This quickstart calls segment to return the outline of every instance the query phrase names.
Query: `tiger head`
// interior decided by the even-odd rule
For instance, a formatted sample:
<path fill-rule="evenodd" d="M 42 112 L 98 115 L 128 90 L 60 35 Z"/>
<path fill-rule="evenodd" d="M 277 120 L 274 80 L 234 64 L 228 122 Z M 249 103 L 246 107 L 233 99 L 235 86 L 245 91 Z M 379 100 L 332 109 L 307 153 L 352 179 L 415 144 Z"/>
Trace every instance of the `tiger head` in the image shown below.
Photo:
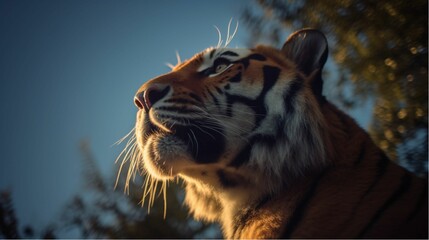
<path fill-rule="evenodd" d="M 323 102 L 321 72 L 328 55 L 327 41 L 324 35 L 317 30 L 305 29 L 291 35 L 281 49 L 259 46 L 250 49 L 210 48 L 173 68 L 171 72 L 148 81 L 139 88 L 135 96 L 135 103 L 138 108 L 135 131 L 140 158 L 139 162 L 152 178 L 162 180 L 171 179 L 178 176 L 186 181 L 186 202 L 193 214 L 198 218 L 211 221 L 220 219 L 228 204 L 238 206 L 240 201 L 246 201 L 279 191 L 293 180 L 308 172 L 317 171 L 329 164 L 329 140 L 320 106 Z"/>

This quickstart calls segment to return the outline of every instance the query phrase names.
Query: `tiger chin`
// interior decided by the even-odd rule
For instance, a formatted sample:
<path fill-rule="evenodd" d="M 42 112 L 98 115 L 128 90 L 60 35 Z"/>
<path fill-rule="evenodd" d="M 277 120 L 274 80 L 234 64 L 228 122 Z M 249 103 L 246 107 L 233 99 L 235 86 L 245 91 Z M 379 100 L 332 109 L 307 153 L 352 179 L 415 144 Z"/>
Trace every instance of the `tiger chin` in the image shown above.
<path fill-rule="evenodd" d="M 311 29 L 304 29 L 291 34 L 281 49 L 263 46 L 247 49 L 235 49 L 224 47 L 210 48 L 175 66 L 172 71 L 148 81 L 139 88 L 134 99 L 138 108 L 135 132 L 139 152 L 137 162 L 151 177 L 164 181 L 178 177 L 185 181 L 185 202 L 191 214 L 198 220 L 220 223 L 225 238 L 427 238 L 427 180 L 418 178 L 391 162 L 354 120 L 331 104 L 322 94 L 322 70 L 328 56 L 327 40 L 321 32 Z"/>

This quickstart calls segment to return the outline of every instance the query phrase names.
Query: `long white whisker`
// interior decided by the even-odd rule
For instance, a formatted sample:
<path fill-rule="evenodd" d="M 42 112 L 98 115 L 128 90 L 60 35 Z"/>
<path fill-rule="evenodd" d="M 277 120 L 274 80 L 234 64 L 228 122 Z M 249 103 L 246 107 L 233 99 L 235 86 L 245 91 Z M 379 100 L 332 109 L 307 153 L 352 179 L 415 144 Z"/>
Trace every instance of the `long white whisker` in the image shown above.
<path fill-rule="evenodd" d="M 122 156 L 127 149 L 133 144 L 133 140 L 134 142 L 136 138 L 137 137 L 133 136 L 128 140 L 126 145 L 117 158 L 116 157 L 115 163 L 117 163 L 119 159 L 127 159 L 124 157 L 122 158 Z"/>
<path fill-rule="evenodd" d="M 222 45 L 223 40 L 222 42 L 222 36 L 221 32 L 218 27 L 214 25 L 215 29 L 217 30 L 218 36 L 218 43 L 216 47 L 216 48 L 220 48 Z"/>
<path fill-rule="evenodd" d="M 150 199 L 149 206 L 152 207 L 153 207 L 154 201 L 155 201 L 156 191 L 157 186 L 158 182 L 158 180 L 157 180 L 153 178 L 152 177 L 153 181 L 153 184 L 150 186 L 152 186 L 151 188 Z"/>
<path fill-rule="evenodd" d="M 117 158 L 116 157 L 115 163 L 117 163 L 122 157 L 122 161 L 118 171 L 117 176 L 114 187 L 115 190 L 117 186 L 117 185 L 119 181 L 119 178 L 121 174 L 123 166 L 129 159 L 132 159 L 129 154 L 134 151 L 135 154 L 135 148 L 136 144 L 135 140 L 136 138 L 134 134 L 128 141 L 125 147 L 121 152 Z M 124 193 L 126 191 L 127 187 L 127 182 L 126 185 L 124 189 Z"/>
<path fill-rule="evenodd" d="M 142 197 L 141 206 L 143 206 L 146 198 L 149 192 L 148 189 L 149 191 L 149 184 L 150 178 L 151 178 L 149 174 L 147 174 L 145 178 L 145 181 L 143 193 Z"/>
<path fill-rule="evenodd" d="M 229 40 L 228 44 L 229 46 L 229 44 L 235 36 L 238 30 L 239 24 L 239 22 L 237 21 L 235 29 Z"/>
<path fill-rule="evenodd" d="M 118 185 L 120 175 L 122 171 L 123 165 L 127 162 L 128 158 L 127 159 L 128 152 L 132 149 L 128 149 L 127 153 L 124 157 L 119 168 L 117 176 L 114 187 L 115 190 L 117 186 L 117 183 Z M 127 148 L 126 148 L 120 153 L 122 154 Z M 134 143 L 131 148 L 134 146 L 135 146 L 136 143 Z M 125 189 L 124 190 L 125 192 Z"/>
<path fill-rule="evenodd" d="M 164 203 L 164 216 L 163 214 L 164 219 L 166 219 L 167 205 L 167 180 L 164 180 L 162 186 L 163 197 Z"/>
<path fill-rule="evenodd" d="M 172 64 L 167 62 L 167 63 L 164 64 L 172 70 L 173 69 L 174 69 L 175 66 Z"/>
<path fill-rule="evenodd" d="M 126 179 L 125 186 L 125 190 L 126 188 L 129 194 L 129 184 L 130 180 L 133 175 L 135 171 L 135 168 L 137 164 L 137 161 L 130 161 L 130 163 Z M 127 154 L 128 155 L 130 151 L 135 151 L 137 146 L 136 144 L 132 146 L 130 150 Z"/>
<path fill-rule="evenodd" d="M 133 127 L 126 135 L 117 141 L 113 144 L 112 143 L 111 147 L 115 145 L 119 145 L 121 143 L 133 133 L 135 129 L 135 127 Z"/>
<path fill-rule="evenodd" d="M 176 51 L 176 55 L 177 63 L 178 65 L 182 63 L 180 56 L 178 51 Z"/>
<path fill-rule="evenodd" d="M 232 22 L 232 18 L 231 18 L 228 24 L 227 30 L 227 34 L 226 41 L 224 47 L 228 47 L 227 46 L 229 42 L 230 34 L 230 27 Z"/>
<path fill-rule="evenodd" d="M 166 193 L 167 195 L 167 180 L 161 180 L 162 184 L 158 193 L 158 184 L 160 181 L 154 178 L 143 169 L 141 172 L 138 167 L 140 159 L 142 159 L 142 154 L 137 144 L 135 132 L 135 128 L 134 128 L 122 138 L 115 143 L 116 145 L 121 143 L 128 138 L 126 145 L 117 158 L 116 157 L 115 164 L 121 159 L 121 164 L 120 164 L 117 176 L 116 176 L 114 188 L 118 186 L 120 179 L 121 174 L 126 163 L 129 162 L 127 173 L 125 179 L 124 193 L 129 195 L 130 187 L 130 183 L 131 177 L 134 181 L 138 171 L 145 177 L 143 187 L 142 185 L 143 191 L 142 198 L 140 202 L 143 207 L 147 197 L 149 197 L 147 202 L 148 204 L 148 215 L 150 212 L 151 208 L 154 204 L 155 199 L 159 197 L 162 193 L 164 202 L 164 218 L 166 218 L 167 204 Z M 180 57 L 177 52 L 178 63 L 181 63 Z M 175 123 L 173 121 L 172 126 L 173 127 Z"/>

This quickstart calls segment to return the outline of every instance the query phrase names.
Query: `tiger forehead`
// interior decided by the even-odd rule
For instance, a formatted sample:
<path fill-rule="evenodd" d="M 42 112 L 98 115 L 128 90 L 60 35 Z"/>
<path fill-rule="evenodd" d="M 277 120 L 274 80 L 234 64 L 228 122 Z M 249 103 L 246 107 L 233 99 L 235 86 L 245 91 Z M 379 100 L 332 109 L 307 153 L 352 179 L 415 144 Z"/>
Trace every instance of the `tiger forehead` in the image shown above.
<path fill-rule="evenodd" d="M 232 48 L 209 48 L 195 55 L 190 59 L 183 62 L 175 66 L 172 70 L 177 71 L 184 69 L 184 68 L 189 69 L 191 68 L 196 70 L 198 72 L 202 71 L 213 66 L 215 60 L 221 57 L 227 59 L 232 62 L 232 61 L 236 61 L 249 55 L 252 53 L 252 50 L 243 48 L 239 49 L 239 48 L 230 49 Z"/>
<path fill-rule="evenodd" d="M 173 68 L 173 71 L 177 71 L 181 70 L 185 68 L 189 70 L 194 71 L 201 72 L 213 66 L 215 60 L 219 58 L 223 58 L 228 60 L 232 62 L 237 61 L 248 56 L 252 54 L 258 54 L 262 55 L 273 62 L 280 66 L 288 68 L 293 68 L 294 64 L 283 54 L 281 50 L 272 47 L 261 45 L 259 45 L 254 48 L 249 49 L 245 48 L 209 48 L 195 55 L 190 59 L 179 64 Z"/>

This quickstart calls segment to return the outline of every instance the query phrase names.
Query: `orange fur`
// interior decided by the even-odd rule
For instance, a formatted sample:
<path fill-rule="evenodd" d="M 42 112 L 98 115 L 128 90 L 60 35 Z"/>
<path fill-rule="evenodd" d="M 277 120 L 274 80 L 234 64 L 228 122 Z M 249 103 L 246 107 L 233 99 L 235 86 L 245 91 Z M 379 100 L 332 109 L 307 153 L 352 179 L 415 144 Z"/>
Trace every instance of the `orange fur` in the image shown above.
<path fill-rule="evenodd" d="M 220 222 L 226 238 L 399 238 L 428 238 L 427 179 L 418 178 L 390 161 L 365 132 L 352 119 L 321 96 L 322 79 L 321 72 L 327 56 L 327 40 L 319 31 L 306 29 L 293 34 L 286 42 L 282 50 L 260 45 L 251 50 L 210 49 L 173 68 L 172 72 L 158 77 L 142 85 L 136 96 L 137 106 L 142 110 L 138 112 L 136 127 L 136 137 L 139 146 L 133 156 L 143 156 L 143 165 L 152 177 L 163 180 L 177 176 L 183 178 L 187 184 L 185 202 L 193 216 L 200 220 Z M 224 71 L 214 72 L 215 59 L 223 54 L 225 63 L 221 67 Z M 206 158 L 215 154 L 217 158 L 206 162 Z M 201 147 L 208 153 L 204 155 L 199 155 Z"/>

